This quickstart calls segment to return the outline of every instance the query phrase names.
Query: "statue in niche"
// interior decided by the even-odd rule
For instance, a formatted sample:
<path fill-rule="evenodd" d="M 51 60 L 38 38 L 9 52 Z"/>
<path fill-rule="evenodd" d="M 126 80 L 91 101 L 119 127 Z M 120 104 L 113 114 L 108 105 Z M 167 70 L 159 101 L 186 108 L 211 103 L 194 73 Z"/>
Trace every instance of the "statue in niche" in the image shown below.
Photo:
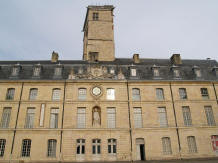
<path fill-rule="evenodd" d="M 93 127 L 100 127 L 101 120 L 100 113 L 100 108 L 98 107 L 94 107 L 93 110 L 93 118 L 92 116 L 93 122 Z"/>

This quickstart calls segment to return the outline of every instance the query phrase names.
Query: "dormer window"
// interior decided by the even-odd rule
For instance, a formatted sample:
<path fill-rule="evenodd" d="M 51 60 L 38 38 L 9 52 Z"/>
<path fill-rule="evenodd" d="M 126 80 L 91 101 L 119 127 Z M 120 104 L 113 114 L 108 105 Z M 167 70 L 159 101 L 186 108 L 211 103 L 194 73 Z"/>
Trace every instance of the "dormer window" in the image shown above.
<path fill-rule="evenodd" d="M 159 67 L 155 65 L 150 69 L 152 69 L 153 77 L 155 78 L 159 78 L 160 76 L 160 74 Z"/>
<path fill-rule="evenodd" d="M 78 70 L 78 74 L 83 74 L 83 68 L 81 66 Z"/>
<path fill-rule="evenodd" d="M 114 68 L 111 68 L 110 71 L 111 74 L 114 74 L 115 72 Z"/>
<path fill-rule="evenodd" d="M 194 66 L 193 68 L 195 75 L 197 78 L 201 78 L 202 74 L 201 76 L 201 71 L 199 67 L 198 66 Z"/>
<path fill-rule="evenodd" d="M 41 69 L 41 67 L 40 66 L 36 66 L 35 68 L 34 66 L 33 73 L 33 77 L 40 77 Z"/>
<path fill-rule="evenodd" d="M 93 20 L 97 21 L 99 18 L 99 13 L 95 12 L 93 14 Z"/>
<path fill-rule="evenodd" d="M 171 68 L 173 75 L 174 78 L 179 78 L 180 76 L 180 72 L 179 67 L 173 65 Z"/>
<path fill-rule="evenodd" d="M 136 76 L 137 75 L 136 68 L 131 68 L 131 76 Z"/>
<path fill-rule="evenodd" d="M 217 78 L 218 78 L 218 67 L 214 67 L 212 71 L 213 71 Z"/>
<path fill-rule="evenodd" d="M 63 67 L 61 65 L 57 65 L 59 66 L 55 67 L 54 72 L 54 78 L 61 78 L 62 76 L 62 71 Z"/>
<path fill-rule="evenodd" d="M 14 77 L 18 76 L 20 71 L 20 66 L 19 65 L 15 65 L 12 69 L 11 76 Z"/>

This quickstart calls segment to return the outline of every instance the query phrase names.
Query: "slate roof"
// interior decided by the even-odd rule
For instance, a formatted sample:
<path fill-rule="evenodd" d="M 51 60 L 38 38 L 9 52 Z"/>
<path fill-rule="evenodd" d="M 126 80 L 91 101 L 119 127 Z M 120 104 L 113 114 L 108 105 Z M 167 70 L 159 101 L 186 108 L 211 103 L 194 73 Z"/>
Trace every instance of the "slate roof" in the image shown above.
<path fill-rule="evenodd" d="M 121 68 L 126 80 L 170 80 L 174 81 L 185 80 L 190 81 L 194 80 L 199 81 L 218 81 L 218 62 L 215 60 L 185 60 L 187 59 L 182 60 L 182 64 L 177 66 L 172 65 L 170 59 L 140 59 L 140 63 L 134 63 L 132 59 L 122 58 L 118 58 L 113 61 L 101 61 L 93 63 L 81 60 L 60 60 L 56 63 L 53 63 L 49 60 L 24 61 L 0 61 L 0 80 L 61 80 L 67 80 L 71 70 L 73 68 L 75 74 L 78 74 L 79 69 L 83 69 L 83 72 L 87 72 L 88 67 L 97 65 L 106 67 L 109 71 L 113 67 L 117 75 Z M 33 72 L 34 66 L 38 65 L 39 63 L 42 69 L 40 78 L 33 78 Z M 63 67 L 62 75 L 59 79 L 54 77 L 54 69 L 59 66 Z M 11 77 L 11 73 L 14 66 L 20 66 L 21 68 L 18 77 Z M 156 67 L 159 69 L 160 75 L 157 79 L 153 75 L 152 67 Z M 174 78 L 172 69 L 177 68 L 180 72 L 180 78 Z M 197 78 L 194 72 L 194 68 L 199 68 L 202 74 L 200 78 Z M 133 78 L 130 74 L 130 69 L 134 67 L 137 71 L 137 76 Z M 115 80 L 118 78 L 111 78 Z"/>

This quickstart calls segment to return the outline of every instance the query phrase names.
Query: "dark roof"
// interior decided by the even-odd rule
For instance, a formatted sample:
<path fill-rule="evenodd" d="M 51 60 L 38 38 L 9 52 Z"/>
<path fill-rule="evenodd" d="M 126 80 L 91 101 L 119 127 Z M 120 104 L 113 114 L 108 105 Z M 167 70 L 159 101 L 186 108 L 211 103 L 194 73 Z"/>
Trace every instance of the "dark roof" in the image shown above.
<path fill-rule="evenodd" d="M 93 63 L 81 60 L 60 60 L 56 63 L 53 63 L 49 60 L 23 61 L 0 61 L 0 80 L 27 80 L 31 79 L 36 80 L 51 80 L 55 79 L 62 80 L 68 79 L 68 77 L 72 69 L 75 75 L 79 74 L 78 73 L 79 69 L 82 69 L 83 73 L 88 73 L 88 67 L 105 67 L 109 72 L 112 67 L 115 71 L 115 75 L 107 79 L 113 80 L 117 79 L 117 75 L 120 69 L 121 69 L 126 79 L 131 80 L 184 80 L 191 81 L 189 80 L 206 81 L 218 81 L 218 62 L 215 60 L 182 60 L 182 64 L 176 66 L 172 65 L 170 59 L 140 59 L 140 63 L 134 63 L 132 59 L 118 58 L 114 61 L 101 61 Z M 39 78 L 33 78 L 33 70 L 36 65 L 41 66 L 41 73 Z M 54 68 L 60 66 L 63 68 L 62 75 L 56 78 L 54 75 Z M 12 69 L 15 65 L 21 68 L 18 76 L 12 77 L 11 75 Z M 160 76 L 156 78 L 153 75 L 152 68 L 159 68 Z M 136 68 L 137 72 L 137 76 L 133 78 L 130 74 L 130 68 Z M 173 75 L 173 69 L 178 69 L 180 73 L 180 77 L 176 79 Z M 202 74 L 200 78 L 196 78 L 194 70 L 199 68 Z M 81 79 L 88 79 L 83 76 Z"/>

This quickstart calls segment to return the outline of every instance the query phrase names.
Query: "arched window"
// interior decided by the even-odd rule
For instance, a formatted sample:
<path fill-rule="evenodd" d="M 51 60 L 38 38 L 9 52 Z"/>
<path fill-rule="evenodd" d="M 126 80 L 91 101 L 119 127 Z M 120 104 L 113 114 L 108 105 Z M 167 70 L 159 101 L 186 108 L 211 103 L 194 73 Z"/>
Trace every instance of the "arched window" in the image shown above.
<path fill-rule="evenodd" d="M 136 88 L 133 88 L 132 91 L 132 100 L 135 101 L 140 101 L 140 89 Z"/>
<path fill-rule="evenodd" d="M 58 88 L 54 88 L 52 91 L 52 100 L 60 100 L 60 91 L 62 91 Z"/>
<path fill-rule="evenodd" d="M 36 100 L 38 92 L 38 89 L 36 88 L 31 88 L 30 91 L 29 96 L 29 100 Z"/>

